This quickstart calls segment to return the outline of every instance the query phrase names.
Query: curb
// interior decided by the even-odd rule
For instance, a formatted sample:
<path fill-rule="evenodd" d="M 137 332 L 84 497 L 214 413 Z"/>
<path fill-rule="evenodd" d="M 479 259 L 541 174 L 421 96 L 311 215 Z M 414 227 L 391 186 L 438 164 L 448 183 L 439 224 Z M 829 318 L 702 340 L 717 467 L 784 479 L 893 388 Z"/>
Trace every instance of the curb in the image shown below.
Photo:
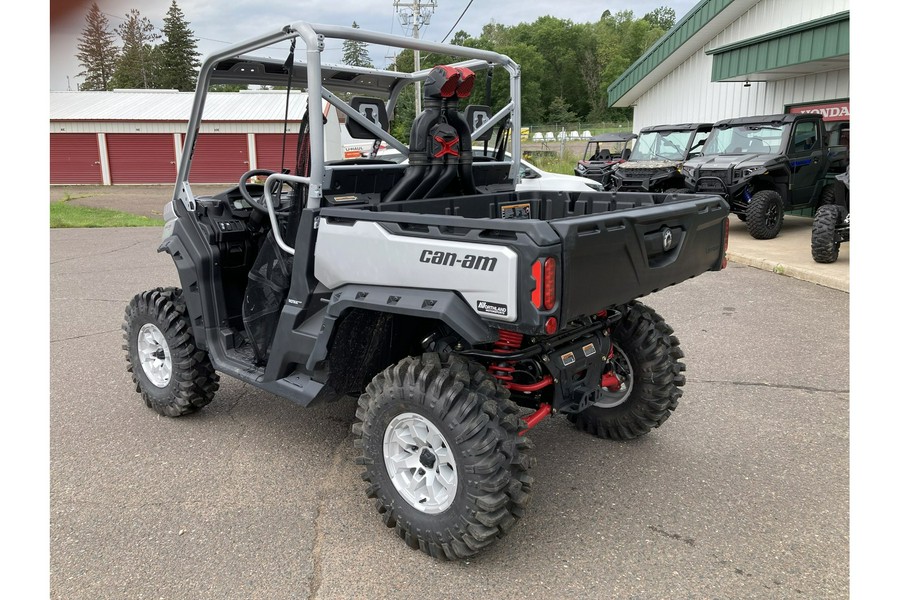
<path fill-rule="evenodd" d="M 788 265 L 775 261 L 728 252 L 727 256 L 729 261 L 801 280 L 844 292 L 849 293 L 849 282 L 843 278 L 831 276 L 800 267 Z"/>

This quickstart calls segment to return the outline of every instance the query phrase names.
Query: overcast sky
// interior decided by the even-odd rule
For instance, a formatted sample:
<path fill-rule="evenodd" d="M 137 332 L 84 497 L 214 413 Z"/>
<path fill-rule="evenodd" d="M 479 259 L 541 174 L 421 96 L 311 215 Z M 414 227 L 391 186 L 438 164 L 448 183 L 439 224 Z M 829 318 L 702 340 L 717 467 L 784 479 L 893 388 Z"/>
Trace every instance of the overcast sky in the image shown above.
<path fill-rule="evenodd" d="M 410 34 L 400 23 L 392 0 L 342 0 L 338 1 L 284 0 L 227 0 L 220 2 L 205 0 L 179 0 L 178 4 L 198 39 L 198 48 L 204 56 L 228 43 L 234 43 L 297 20 L 349 26 L 354 20 L 363 28 L 385 33 Z M 538 16 L 551 15 L 576 22 L 596 22 L 605 10 L 632 10 L 637 18 L 660 6 L 669 6 L 675 10 L 677 19 L 682 18 L 699 0 L 633 0 L 627 3 L 598 0 L 474 0 L 454 31 L 461 29 L 474 36 L 479 35 L 484 25 L 492 21 L 508 25 L 534 21 Z M 77 41 L 85 25 L 85 17 L 91 0 L 51 0 L 50 57 L 50 90 L 74 89 L 83 79 L 76 76 L 81 70 L 75 57 Z M 99 0 L 98 5 L 107 16 L 111 29 L 119 25 L 128 11 L 135 7 L 159 29 L 172 0 Z M 439 0 L 430 23 L 420 34 L 423 39 L 441 41 L 468 4 L 468 0 Z M 322 59 L 327 62 L 338 62 L 341 57 L 340 42 L 330 42 Z M 377 67 L 383 66 L 390 51 L 383 48 L 370 48 L 370 56 Z"/>

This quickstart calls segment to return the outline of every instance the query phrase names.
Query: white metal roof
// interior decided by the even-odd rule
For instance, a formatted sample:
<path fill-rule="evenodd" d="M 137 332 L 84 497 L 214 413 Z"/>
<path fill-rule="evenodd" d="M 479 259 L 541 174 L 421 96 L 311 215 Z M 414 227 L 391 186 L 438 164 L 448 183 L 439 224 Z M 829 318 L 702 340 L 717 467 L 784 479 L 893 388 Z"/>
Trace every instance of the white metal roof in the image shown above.
<path fill-rule="evenodd" d="M 50 121 L 185 121 L 189 119 L 194 93 L 169 90 L 117 90 L 112 92 L 94 91 L 50 91 Z M 238 92 L 210 92 L 207 96 L 203 117 L 203 121 L 283 121 L 285 114 L 285 90 L 245 90 Z M 306 104 L 306 94 L 298 91 L 291 91 L 289 120 L 300 121 Z"/>

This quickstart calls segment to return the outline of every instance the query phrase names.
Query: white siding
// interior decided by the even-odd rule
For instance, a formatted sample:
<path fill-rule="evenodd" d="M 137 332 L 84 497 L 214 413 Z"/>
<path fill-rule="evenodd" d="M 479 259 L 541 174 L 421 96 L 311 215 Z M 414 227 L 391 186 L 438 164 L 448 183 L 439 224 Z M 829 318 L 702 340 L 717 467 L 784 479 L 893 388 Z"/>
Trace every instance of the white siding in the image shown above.
<path fill-rule="evenodd" d="M 738 82 L 711 82 L 713 57 L 704 53 L 709 50 L 849 9 L 849 0 L 761 0 L 636 101 L 634 111 L 634 132 L 649 125 L 689 122 L 714 122 L 721 119 L 762 114 L 782 113 L 786 104 L 849 98 L 849 68 L 807 76 L 769 82 L 752 82 L 749 88 Z"/>

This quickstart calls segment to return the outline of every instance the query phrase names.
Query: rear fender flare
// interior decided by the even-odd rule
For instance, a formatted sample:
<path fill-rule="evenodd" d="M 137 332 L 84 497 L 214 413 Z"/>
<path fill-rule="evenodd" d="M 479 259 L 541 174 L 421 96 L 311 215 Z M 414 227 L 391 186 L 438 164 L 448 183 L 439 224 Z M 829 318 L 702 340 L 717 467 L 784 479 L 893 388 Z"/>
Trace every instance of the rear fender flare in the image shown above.
<path fill-rule="evenodd" d="M 319 362 L 327 357 L 328 345 L 334 333 L 337 321 L 348 309 L 357 308 L 378 312 L 436 320 L 453 329 L 463 340 L 472 345 L 491 343 L 497 339 L 497 329 L 489 327 L 483 319 L 455 292 L 446 290 L 426 290 L 349 284 L 334 290 L 326 311 L 321 333 L 307 362 L 307 370 L 311 372 Z"/>

